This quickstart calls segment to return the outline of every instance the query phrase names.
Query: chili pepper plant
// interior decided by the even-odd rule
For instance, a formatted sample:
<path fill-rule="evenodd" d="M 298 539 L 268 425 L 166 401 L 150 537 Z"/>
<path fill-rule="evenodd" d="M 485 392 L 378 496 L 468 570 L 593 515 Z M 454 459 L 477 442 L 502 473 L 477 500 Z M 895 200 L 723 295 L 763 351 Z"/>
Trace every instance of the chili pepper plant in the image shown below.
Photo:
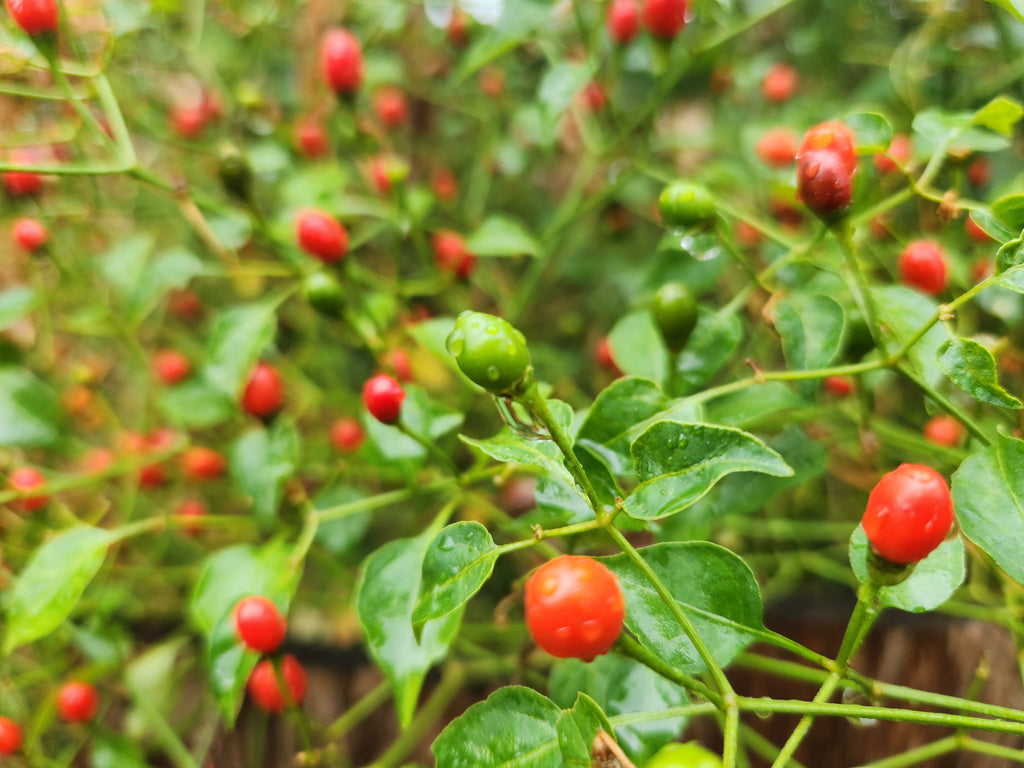
<path fill-rule="evenodd" d="M 1024 710 L 988 696 L 982 664 L 972 685 L 952 691 L 864 673 L 860 651 L 880 616 L 920 613 L 971 620 L 1006 636 L 1024 659 L 1024 182 L 1021 138 L 1024 17 L 1017 1 L 855 3 L 850 0 L 366 0 L 326 3 L 6 0 L 0 32 L 0 327 L 0 586 L 0 761 L 15 766 L 231 766 L 226 743 L 244 744 L 249 765 L 486 767 L 849 766 L 855 758 L 813 753 L 807 739 L 825 721 L 915 724 L 918 741 L 862 758 L 866 767 L 1024 762 Z M 841 642 L 806 645 L 772 607 L 790 598 L 817 606 L 825 593 L 849 600 Z M 319 682 L 354 666 L 373 668 L 376 685 L 342 702 Z M 763 696 L 740 683 L 753 670 L 780 687 Z M 354 733 L 394 733 L 359 752 Z M 269 732 L 288 734 L 285 754 L 268 749 Z M 782 738 L 765 736 L 764 724 L 785 722 Z"/>

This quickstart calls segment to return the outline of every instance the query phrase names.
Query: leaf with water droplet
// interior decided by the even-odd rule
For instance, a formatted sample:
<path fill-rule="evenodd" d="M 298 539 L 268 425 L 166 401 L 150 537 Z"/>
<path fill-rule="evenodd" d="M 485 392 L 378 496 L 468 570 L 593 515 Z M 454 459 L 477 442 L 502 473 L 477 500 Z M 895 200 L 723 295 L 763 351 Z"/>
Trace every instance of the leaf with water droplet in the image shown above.
<path fill-rule="evenodd" d="M 417 624 L 444 616 L 461 607 L 477 593 L 492 573 L 499 551 L 486 528 L 478 522 L 459 522 L 445 527 L 434 539 L 424 557 L 420 593 L 412 619 Z"/>
<path fill-rule="evenodd" d="M 682 511 L 707 494 L 720 479 L 733 472 L 756 472 L 782 477 L 793 475 L 793 470 L 780 455 L 754 436 L 736 428 L 705 424 L 688 424 L 666 420 L 654 423 L 632 443 L 631 450 L 640 484 L 625 500 L 625 510 L 630 516 L 641 519 L 659 519 Z"/>

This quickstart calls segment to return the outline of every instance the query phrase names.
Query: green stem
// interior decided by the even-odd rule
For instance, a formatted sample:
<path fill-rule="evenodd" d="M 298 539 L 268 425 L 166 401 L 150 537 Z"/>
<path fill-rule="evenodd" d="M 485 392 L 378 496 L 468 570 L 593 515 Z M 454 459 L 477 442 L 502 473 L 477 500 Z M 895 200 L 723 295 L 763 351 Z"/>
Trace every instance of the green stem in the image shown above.
<path fill-rule="evenodd" d="M 903 768 L 922 764 L 927 760 L 931 760 L 956 751 L 960 745 L 959 736 L 953 735 L 884 759 L 861 765 L 857 768 Z"/>
<path fill-rule="evenodd" d="M 403 422 L 398 422 L 397 426 L 401 432 L 415 441 L 420 445 L 444 467 L 449 472 L 454 476 L 458 476 L 458 469 L 449 457 L 432 441 L 425 436 L 411 429 L 408 425 Z"/>
<path fill-rule="evenodd" d="M 339 739 L 386 702 L 392 696 L 392 688 L 390 682 L 385 680 L 364 696 L 357 702 L 347 709 L 345 713 L 327 727 L 324 732 L 325 739 L 331 741 Z"/>
<path fill-rule="evenodd" d="M 623 633 L 616 642 L 616 650 L 623 654 L 632 658 L 663 677 L 707 699 L 717 706 L 721 707 L 723 703 L 722 697 L 698 679 L 685 674 L 648 649 L 627 633 Z"/>

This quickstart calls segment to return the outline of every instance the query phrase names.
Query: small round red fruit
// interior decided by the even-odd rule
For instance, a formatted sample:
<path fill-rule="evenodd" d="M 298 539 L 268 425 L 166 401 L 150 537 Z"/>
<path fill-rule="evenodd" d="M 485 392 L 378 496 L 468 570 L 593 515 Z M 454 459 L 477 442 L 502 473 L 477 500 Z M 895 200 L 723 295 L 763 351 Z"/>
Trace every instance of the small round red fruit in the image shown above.
<path fill-rule="evenodd" d="M 923 435 L 925 439 L 936 445 L 948 447 L 956 447 L 962 442 L 966 435 L 966 429 L 959 421 L 949 415 L 943 414 L 934 417 L 927 422 L 923 429 Z"/>
<path fill-rule="evenodd" d="M 947 483 L 939 473 L 927 466 L 904 463 L 881 479 L 871 492 L 862 521 L 862 526 L 875 552 L 890 562 L 901 564 L 915 563 L 925 558 L 946 539 L 954 523 L 953 501 Z"/>
<path fill-rule="evenodd" d="M 364 404 L 371 415 L 384 424 L 392 425 L 398 422 L 406 393 L 400 384 L 393 378 L 385 374 L 380 374 L 368 380 L 364 385 L 362 393 Z"/>
<path fill-rule="evenodd" d="M 94 686 L 89 683 L 81 681 L 73 681 L 64 685 L 58 693 L 57 706 L 61 718 L 70 723 L 87 723 L 95 717 L 98 707 L 98 694 Z"/>
<path fill-rule="evenodd" d="M 166 349 L 155 353 L 152 362 L 152 367 L 155 375 L 162 384 L 172 386 L 179 383 L 188 377 L 191 372 L 191 365 L 186 357 L 176 350 Z"/>
<path fill-rule="evenodd" d="M 476 257 L 468 250 L 464 238 L 459 234 L 450 230 L 439 230 L 432 236 L 432 246 L 435 258 L 435 262 L 439 270 L 454 275 L 458 278 L 465 279 L 471 275 L 476 266 Z"/>
<path fill-rule="evenodd" d="M 758 157 L 765 164 L 774 167 L 786 167 L 794 164 L 798 146 L 798 138 L 793 131 L 785 127 L 778 127 L 767 130 L 758 140 L 755 150 Z"/>
<path fill-rule="evenodd" d="M 362 84 L 364 70 L 363 56 L 360 43 L 357 37 L 347 29 L 335 28 L 327 32 L 323 40 L 321 50 L 321 67 L 324 78 L 329 87 L 339 95 L 355 93 Z"/>
<path fill-rule="evenodd" d="M 823 385 L 827 392 L 838 398 L 844 398 L 848 396 L 852 393 L 854 388 L 853 382 L 848 376 L 831 376 L 824 379 Z"/>
<path fill-rule="evenodd" d="M 325 263 L 334 263 L 341 260 L 347 253 L 349 240 L 347 230 L 335 219 L 326 212 L 314 208 L 300 213 L 296 220 L 296 232 L 299 245 L 304 251 Z"/>
<path fill-rule="evenodd" d="M 258 708 L 270 713 L 278 713 L 284 710 L 287 705 L 284 692 L 280 687 L 271 660 L 265 659 L 254 668 L 247 685 L 247 690 Z M 282 664 L 282 676 L 287 687 L 292 704 L 298 705 L 304 698 L 307 686 L 307 676 L 303 666 L 290 654 L 284 657 Z"/>
<path fill-rule="evenodd" d="M 934 296 L 940 294 L 945 288 L 947 276 L 946 259 L 940 246 L 932 240 L 923 239 L 914 241 L 907 245 L 898 258 L 898 269 L 901 282 L 926 294 Z"/>
<path fill-rule="evenodd" d="M 525 610 L 527 627 L 534 641 L 549 654 L 561 658 L 577 658 L 588 661 L 609 651 L 621 632 L 625 615 L 625 601 L 616 576 L 602 564 L 589 557 L 562 555 L 541 566 L 528 579 L 525 589 Z"/>
<path fill-rule="evenodd" d="M 793 66 L 785 63 L 776 63 L 767 71 L 762 80 L 761 91 L 765 100 L 776 103 L 786 102 L 795 94 L 799 84 L 799 74 Z"/>
<path fill-rule="evenodd" d="M 285 620 L 274 603 L 264 596 L 256 595 L 243 598 L 237 605 L 234 612 L 234 620 L 236 632 L 239 638 L 247 648 L 262 653 L 271 653 L 279 647 L 285 638 L 287 625 Z"/>
<path fill-rule="evenodd" d="M 835 154 L 840 158 L 846 169 L 848 174 L 852 176 L 856 172 L 857 164 L 854 146 L 854 133 L 844 124 L 837 121 L 827 121 L 814 126 L 808 130 L 805 134 L 797 155 L 798 162 L 805 154 L 826 150 Z"/>
<path fill-rule="evenodd" d="M 446 36 L 448 40 L 453 46 L 460 47 L 466 43 L 468 38 L 468 17 L 466 13 L 457 7 L 453 8 L 450 20 L 446 29 Z"/>
<path fill-rule="evenodd" d="M 284 399 L 284 385 L 281 377 L 275 367 L 262 361 L 257 364 L 248 381 L 242 395 L 242 405 L 245 411 L 259 418 L 270 416 L 282 407 Z"/>
<path fill-rule="evenodd" d="M 307 119 L 300 123 L 295 131 L 295 142 L 301 153 L 308 158 L 319 158 L 327 155 L 331 149 L 327 131 L 321 122 L 311 119 Z"/>
<path fill-rule="evenodd" d="M 46 482 L 45 476 L 33 467 L 20 467 L 13 470 L 10 474 L 8 480 L 10 487 L 23 495 L 12 505 L 20 511 L 27 513 L 35 511 L 45 506 L 50 501 L 50 496 L 39 492 Z"/>
<path fill-rule="evenodd" d="M 373 106 L 378 118 L 386 129 L 396 129 L 407 122 L 409 114 L 409 107 L 405 94 L 398 88 L 394 86 L 384 86 L 374 95 Z"/>
<path fill-rule="evenodd" d="M 223 475 L 227 467 L 227 459 L 221 452 L 202 446 L 191 446 L 182 453 L 181 458 L 182 469 L 186 477 L 191 480 L 198 481 L 216 479 Z"/>
<path fill-rule="evenodd" d="M 0 176 L 5 191 L 12 197 L 25 197 L 37 195 L 43 191 L 44 182 L 41 174 L 29 171 L 5 171 Z M 39 160 L 34 153 L 27 150 L 13 150 L 10 155 L 10 162 L 15 165 L 22 166 L 31 166 L 39 164 Z"/>
<path fill-rule="evenodd" d="M 171 108 L 171 122 L 175 131 L 182 139 L 194 139 L 200 137 L 204 132 L 209 120 L 209 116 L 204 104 L 178 104 Z"/>
<path fill-rule="evenodd" d="M 194 535 L 201 531 L 203 526 L 198 520 L 208 514 L 206 505 L 201 501 L 197 499 L 189 499 L 181 502 L 175 510 L 175 515 L 182 519 L 178 523 L 184 533 L 190 535 Z"/>
<path fill-rule="evenodd" d="M 967 177 L 971 184 L 976 187 L 983 187 L 991 180 L 992 172 L 991 162 L 985 156 L 980 156 L 972 160 L 967 169 Z"/>
<path fill-rule="evenodd" d="M 613 0 L 609 5 L 606 20 L 606 25 L 610 39 L 616 44 L 623 45 L 632 41 L 638 33 L 640 24 L 640 9 L 635 0 Z"/>
<path fill-rule="evenodd" d="M 797 187 L 798 199 L 809 209 L 818 216 L 825 219 L 830 219 L 840 214 L 850 205 L 852 198 L 852 175 L 841 154 L 830 149 L 805 153 L 797 158 Z"/>
<path fill-rule="evenodd" d="M 413 380 L 413 374 L 408 355 L 402 348 L 394 348 L 383 354 L 380 361 L 383 368 L 393 374 L 398 381 L 403 382 L 408 382 Z"/>
<path fill-rule="evenodd" d="M 978 225 L 972 217 L 968 216 L 965 220 L 965 231 L 969 238 L 975 242 L 982 243 L 988 243 L 992 242 L 992 238 L 988 234 L 982 227 Z"/>
<path fill-rule="evenodd" d="M 431 174 L 431 187 L 436 197 L 443 202 L 447 203 L 454 201 L 458 193 L 458 181 L 454 174 L 450 169 L 444 168 L 437 168 Z"/>
<path fill-rule="evenodd" d="M 877 171 L 884 174 L 896 171 L 907 164 L 911 157 L 912 148 L 910 138 L 905 134 L 896 134 L 892 139 L 886 154 L 874 155 L 873 162 Z"/>
<path fill-rule="evenodd" d="M 623 376 L 623 372 L 617 364 L 614 358 L 609 339 L 607 336 L 603 336 L 598 341 L 595 347 L 594 352 L 595 360 L 599 366 L 617 378 Z"/>
<path fill-rule="evenodd" d="M 0 716 L 0 756 L 13 754 L 18 751 L 21 746 L 23 737 L 21 728 L 19 724 L 13 720 L 4 716 Z"/>
<path fill-rule="evenodd" d="M 353 418 L 339 418 L 331 424 L 329 432 L 330 441 L 335 450 L 342 453 L 353 453 L 360 448 L 365 439 L 365 432 L 359 422 Z"/>
<path fill-rule="evenodd" d="M 685 27 L 687 20 L 688 0 L 644 0 L 642 12 L 642 21 L 645 28 L 656 37 L 667 39 L 674 37 Z"/>
<path fill-rule="evenodd" d="M 56 33 L 58 26 L 58 8 L 56 0 L 5 0 L 5 4 L 10 15 L 15 22 L 27 34 L 33 37 L 45 33 Z"/>
<path fill-rule="evenodd" d="M 38 251 L 49 241 L 49 233 L 46 227 L 40 221 L 30 218 L 21 218 L 16 221 L 12 230 L 13 239 L 21 248 L 31 253 Z"/>

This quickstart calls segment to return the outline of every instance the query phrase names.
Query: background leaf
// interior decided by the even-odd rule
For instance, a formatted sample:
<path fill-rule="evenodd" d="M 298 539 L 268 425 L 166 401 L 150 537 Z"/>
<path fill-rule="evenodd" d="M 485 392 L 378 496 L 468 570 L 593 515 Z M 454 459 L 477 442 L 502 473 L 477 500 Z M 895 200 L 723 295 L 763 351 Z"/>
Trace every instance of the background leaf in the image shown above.
<path fill-rule="evenodd" d="M 287 419 L 277 419 L 270 428 L 254 427 L 239 437 L 229 449 L 229 471 L 241 491 L 251 497 L 254 515 L 263 529 L 271 528 L 281 502 L 285 482 L 294 475 L 300 459 L 301 449 L 300 438 L 293 422 Z"/>
<path fill-rule="evenodd" d="M 842 345 L 845 319 L 842 307 L 833 298 L 817 294 L 812 296 L 781 300 L 774 305 L 773 316 L 775 326 L 781 337 L 783 350 L 788 367 L 793 370 L 809 370 L 826 366 L 834 360 Z M 813 397 L 820 383 L 815 380 L 797 381 L 797 387 L 805 398 Z"/>
<path fill-rule="evenodd" d="M 48 446 L 57 442 L 61 436 L 63 417 L 59 402 L 47 384 L 26 369 L 16 366 L 2 366 L 0 370 L 0 445 L 13 446 Z"/>

